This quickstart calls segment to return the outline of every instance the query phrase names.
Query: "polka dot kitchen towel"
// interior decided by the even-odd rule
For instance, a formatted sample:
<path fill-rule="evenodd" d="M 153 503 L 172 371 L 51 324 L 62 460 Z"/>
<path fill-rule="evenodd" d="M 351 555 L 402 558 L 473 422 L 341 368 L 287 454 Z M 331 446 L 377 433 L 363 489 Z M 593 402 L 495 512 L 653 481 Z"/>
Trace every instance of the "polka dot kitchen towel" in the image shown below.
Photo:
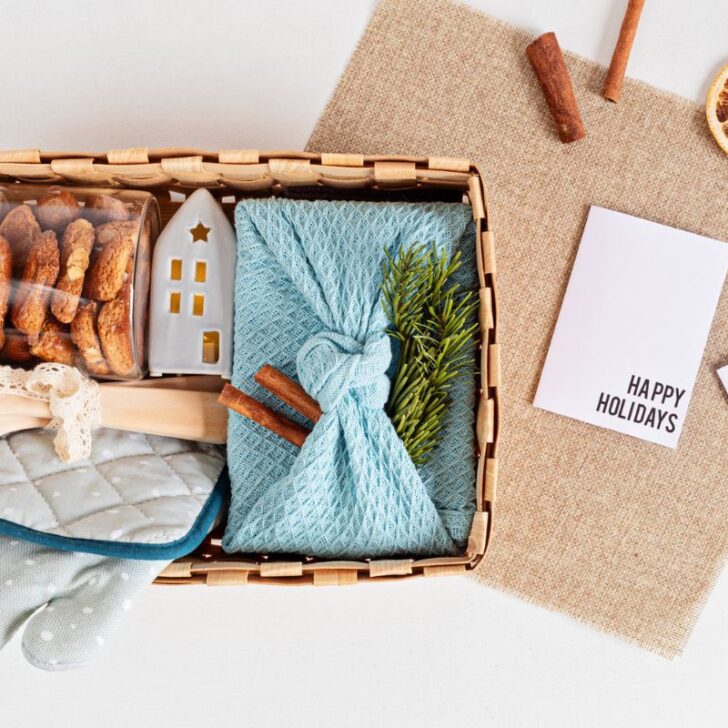
<path fill-rule="evenodd" d="M 442 440 L 430 463 L 419 469 L 414 466 L 383 409 L 388 394 L 393 363 L 380 291 L 385 250 L 394 256 L 402 246 L 433 244 L 450 254 L 459 249 L 463 254 L 462 282 L 474 286 L 474 232 L 470 208 L 459 203 L 408 203 L 251 199 L 240 202 L 236 210 L 238 246 L 235 304 L 233 384 L 262 402 L 303 423 L 299 415 L 268 394 L 252 377 L 266 363 L 297 379 L 319 403 L 324 413 L 300 450 L 253 422 L 231 412 L 227 456 L 232 486 L 232 500 L 223 547 L 230 552 L 298 553 L 330 558 L 356 558 L 403 554 L 455 554 L 466 541 L 475 505 L 475 480 L 473 450 L 474 372 L 466 370 L 456 382 Z"/>

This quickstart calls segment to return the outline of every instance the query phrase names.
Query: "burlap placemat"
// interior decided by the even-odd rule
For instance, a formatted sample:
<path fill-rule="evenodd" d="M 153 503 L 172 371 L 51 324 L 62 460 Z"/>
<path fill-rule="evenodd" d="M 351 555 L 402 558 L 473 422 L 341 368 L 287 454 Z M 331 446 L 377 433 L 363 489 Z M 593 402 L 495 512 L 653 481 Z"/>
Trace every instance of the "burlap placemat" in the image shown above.
<path fill-rule="evenodd" d="M 476 160 L 486 178 L 496 239 L 504 383 L 500 474 L 493 543 L 477 575 L 483 582 L 566 613 L 667 656 L 677 655 L 683 646 L 728 550 L 728 403 L 714 370 L 728 361 L 728 296 L 723 294 L 679 447 L 675 451 L 535 409 L 532 400 L 590 203 L 596 204 L 717 238 L 728 238 L 727 159 L 708 135 L 702 110 L 694 103 L 628 80 L 621 102 L 614 106 L 599 97 L 604 68 L 569 54 L 567 60 L 587 129 L 587 139 L 572 145 L 560 144 L 524 52 L 532 36 L 470 9 L 441 0 L 385 0 L 379 6 L 308 145 L 314 150 L 463 156 Z"/>

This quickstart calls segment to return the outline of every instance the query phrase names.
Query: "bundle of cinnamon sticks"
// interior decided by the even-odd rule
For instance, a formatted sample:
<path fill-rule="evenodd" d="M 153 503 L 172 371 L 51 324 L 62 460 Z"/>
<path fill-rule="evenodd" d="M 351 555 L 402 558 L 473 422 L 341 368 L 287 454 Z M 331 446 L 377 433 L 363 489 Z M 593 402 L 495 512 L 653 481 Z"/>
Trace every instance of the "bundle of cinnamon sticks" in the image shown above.
<path fill-rule="evenodd" d="M 301 447 L 310 432 L 307 428 L 262 403 L 230 384 L 225 384 L 218 401 L 225 406 L 257 423 L 296 446 Z M 255 376 L 255 381 L 297 412 L 313 423 L 317 422 L 323 414 L 318 404 L 299 384 L 271 365 L 265 364 Z"/>
<path fill-rule="evenodd" d="M 566 64 L 557 39 L 553 31 L 542 35 L 527 47 L 526 52 L 542 90 L 562 142 L 571 143 L 584 137 L 586 132 L 579 110 Z M 610 101 L 617 102 L 620 98 L 629 57 L 645 0 L 629 0 L 618 39 L 605 80 L 601 96 Z"/>

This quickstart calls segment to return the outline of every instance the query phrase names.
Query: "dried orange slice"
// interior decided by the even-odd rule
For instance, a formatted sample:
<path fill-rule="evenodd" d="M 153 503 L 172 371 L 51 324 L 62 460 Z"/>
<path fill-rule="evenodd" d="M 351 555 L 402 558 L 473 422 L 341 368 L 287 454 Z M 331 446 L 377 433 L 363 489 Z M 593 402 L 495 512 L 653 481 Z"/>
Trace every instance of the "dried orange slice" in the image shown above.
<path fill-rule="evenodd" d="M 706 104 L 706 113 L 710 130 L 723 151 L 728 153 L 728 64 L 721 69 L 721 70 L 713 82 L 708 92 Z"/>

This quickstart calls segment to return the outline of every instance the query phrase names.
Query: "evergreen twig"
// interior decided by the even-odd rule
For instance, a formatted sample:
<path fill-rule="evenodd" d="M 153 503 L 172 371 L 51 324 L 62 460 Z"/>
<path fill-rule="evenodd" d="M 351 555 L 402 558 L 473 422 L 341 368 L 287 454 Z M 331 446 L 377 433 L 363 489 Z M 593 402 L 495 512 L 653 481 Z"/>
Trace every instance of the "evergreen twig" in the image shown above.
<path fill-rule="evenodd" d="M 400 343 L 400 356 L 385 409 L 416 466 L 426 463 L 439 440 L 453 382 L 460 371 L 472 361 L 471 348 L 478 325 L 471 321 L 477 306 L 477 299 L 471 291 L 463 291 L 460 285 L 452 281 L 452 276 L 461 267 L 461 256 L 458 250 L 449 261 L 446 252 L 438 253 L 435 246 L 415 245 L 399 252 L 396 258 L 386 253 L 383 283 L 383 305 L 391 324 L 386 333 Z"/>

